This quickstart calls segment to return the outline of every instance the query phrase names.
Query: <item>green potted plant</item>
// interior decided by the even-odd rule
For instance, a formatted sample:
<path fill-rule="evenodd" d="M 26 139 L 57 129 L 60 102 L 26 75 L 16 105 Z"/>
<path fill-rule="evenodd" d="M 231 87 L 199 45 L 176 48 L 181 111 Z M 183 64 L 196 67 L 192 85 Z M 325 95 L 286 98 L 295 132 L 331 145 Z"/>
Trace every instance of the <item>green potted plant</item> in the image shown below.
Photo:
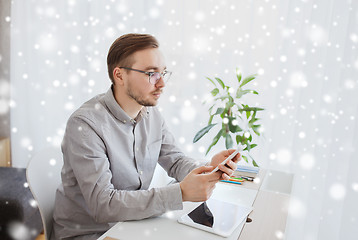
<path fill-rule="evenodd" d="M 211 130 L 215 126 L 221 123 L 221 127 L 213 139 L 206 152 L 206 156 L 214 145 L 216 145 L 221 138 L 225 139 L 225 145 L 227 149 L 232 148 L 235 140 L 237 145 L 241 144 L 244 147 L 242 155 L 243 159 L 247 162 L 251 160 L 253 166 L 259 166 L 250 154 L 250 150 L 251 150 L 258 145 L 254 142 L 253 135 L 260 136 L 260 131 L 261 125 L 258 123 L 257 112 L 265 109 L 258 107 L 252 107 L 244 103 L 242 99 L 247 94 L 254 94 L 258 95 L 257 91 L 250 89 L 243 89 L 246 85 L 255 79 L 256 74 L 243 78 L 240 72 L 236 68 L 236 75 L 238 83 L 238 87 L 236 88 L 226 85 L 222 79 L 215 77 L 215 81 L 207 76 L 207 78 L 213 85 L 214 87 L 211 91 L 213 102 L 209 109 L 209 115 L 210 115 L 207 126 L 206 126 L 196 133 L 193 142 L 195 143 Z M 212 122 L 216 120 L 216 124 Z"/>

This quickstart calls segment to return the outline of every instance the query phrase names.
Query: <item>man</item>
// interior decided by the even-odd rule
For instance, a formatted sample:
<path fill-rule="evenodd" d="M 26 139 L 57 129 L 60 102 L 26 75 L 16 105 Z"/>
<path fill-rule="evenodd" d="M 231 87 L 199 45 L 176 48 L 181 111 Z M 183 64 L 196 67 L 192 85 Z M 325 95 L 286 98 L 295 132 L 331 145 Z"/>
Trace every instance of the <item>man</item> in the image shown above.
<path fill-rule="evenodd" d="M 224 166 L 221 162 L 235 150 L 226 150 L 214 156 L 208 166 L 199 166 L 196 161 L 185 156 L 178 148 L 163 119 L 155 106 L 171 73 L 167 70 L 157 41 L 153 36 L 144 34 L 128 34 L 118 38 L 111 46 L 107 58 L 108 71 L 112 84 L 107 93 L 98 95 L 84 104 L 74 112 L 68 121 L 62 145 L 64 164 L 62 171 L 62 183 L 57 191 L 54 214 L 53 239 L 96 239 L 118 221 L 135 220 L 161 215 L 167 211 L 182 209 L 184 201 L 204 201 L 209 198 L 217 182 L 221 179 L 228 179 L 233 172 L 239 159 L 239 154 Z M 179 182 L 160 188 L 149 189 L 157 161 L 169 174 Z M 221 171 L 209 174 L 218 164 Z"/>

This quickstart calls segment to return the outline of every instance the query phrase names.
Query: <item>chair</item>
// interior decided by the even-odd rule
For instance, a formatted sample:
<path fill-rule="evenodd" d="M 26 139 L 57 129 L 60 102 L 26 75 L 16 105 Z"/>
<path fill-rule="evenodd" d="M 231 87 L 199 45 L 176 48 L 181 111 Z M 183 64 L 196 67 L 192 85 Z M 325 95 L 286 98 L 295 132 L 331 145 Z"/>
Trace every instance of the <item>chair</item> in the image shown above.
<path fill-rule="evenodd" d="M 55 201 L 55 196 L 57 188 L 61 182 L 61 169 L 63 165 L 62 153 L 59 148 L 49 147 L 40 152 L 31 159 L 27 167 L 26 172 L 26 177 L 31 191 L 37 203 L 40 213 L 44 229 L 45 237 L 46 239 L 50 239 L 53 221 L 53 213 Z"/>

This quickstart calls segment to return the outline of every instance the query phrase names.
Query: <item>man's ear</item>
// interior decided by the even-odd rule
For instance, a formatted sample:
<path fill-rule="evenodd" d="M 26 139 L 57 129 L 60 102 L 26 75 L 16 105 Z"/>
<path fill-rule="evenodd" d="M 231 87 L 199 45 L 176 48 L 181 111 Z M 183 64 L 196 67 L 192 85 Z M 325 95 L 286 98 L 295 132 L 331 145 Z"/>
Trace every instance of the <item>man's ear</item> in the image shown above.
<path fill-rule="evenodd" d="M 123 74 L 122 69 L 118 68 L 120 67 L 115 67 L 117 68 L 114 68 L 113 73 L 114 84 L 123 85 Z"/>

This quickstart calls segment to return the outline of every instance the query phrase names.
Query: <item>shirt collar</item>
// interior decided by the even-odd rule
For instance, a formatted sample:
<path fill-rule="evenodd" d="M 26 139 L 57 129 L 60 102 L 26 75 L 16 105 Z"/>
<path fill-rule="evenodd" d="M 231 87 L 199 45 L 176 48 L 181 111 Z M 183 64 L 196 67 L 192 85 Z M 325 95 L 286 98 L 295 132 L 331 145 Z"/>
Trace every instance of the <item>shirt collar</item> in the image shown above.
<path fill-rule="evenodd" d="M 123 123 L 134 123 L 138 122 L 143 118 L 147 118 L 149 113 L 148 109 L 147 107 L 143 107 L 136 118 L 134 119 L 130 118 L 128 115 L 121 107 L 117 102 L 113 94 L 112 86 L 111 86 L 104 96 L 104 101 L 112 115 L 114 115 L 117 119 Z"/>

